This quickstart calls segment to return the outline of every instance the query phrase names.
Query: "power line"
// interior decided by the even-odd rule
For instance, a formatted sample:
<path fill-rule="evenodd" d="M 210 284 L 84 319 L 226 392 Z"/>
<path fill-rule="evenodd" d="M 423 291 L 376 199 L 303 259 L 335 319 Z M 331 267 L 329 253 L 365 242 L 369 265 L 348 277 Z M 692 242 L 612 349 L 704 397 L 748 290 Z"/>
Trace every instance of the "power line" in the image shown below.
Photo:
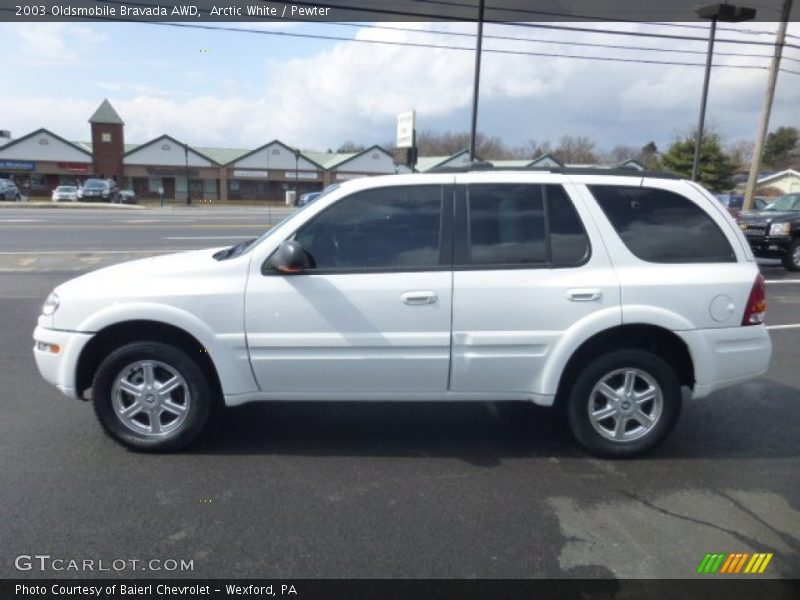
<path fill-rule="evenodd" d="M 385 40 L 369 40 L 337 36 L 281 31 L 255 30 L 246 28 L 170 22 L 125 20 L 125 22 L 147 25 L 244 33 L 259 35 L 313 39 L 317 39 L 381 45 L 465 51 L 474 52 L 474 48 L 470 47 L 408 42 L 401 42 Z M 680 66 L 704 67 L 705 63 L 691 63 L 676 61 L 664 61 L 645 59 L 631 59 L 619 57 L 604 57 L 536 52 L 485 48 L 483 52 L 512 55 L 534 56 L 558 58 L 599 61 Z M 714 67 L 756 70 L 767 70 L 766 66 L 745 65 L 713 64 Z M 92 20 L 107 21 L 124 21 L 122 20 L 99 17 Z"/>
<path fill-rule="evenodd" d="M 504 36 L 493 34 L 484 34 L 484 38 L 510 41 L 588 47 L 599 47 L 603 48 L 644 51 L 705 55 L 707 51 L 671 48 L 663 48 L 584 42 L 573 42 L 510 36 Z M 362 29 L 373 29 L 417 33 L 444 35 L 475 38 L 476 34 L 472 33 L 425 29 L 418 29 L 379 25 L 372 25 L 342 22 L 329 22 L 325 25 L 351 27 Z M 762 54 L 750 54 L 730 52 L 722 52 L 716 51 L 714 56 L 734 56 L 748 58 L 761 58 L 770 59 L 772 55 Z M 789 57 L 783 58 L 800 63 L 800 59 Z"/>

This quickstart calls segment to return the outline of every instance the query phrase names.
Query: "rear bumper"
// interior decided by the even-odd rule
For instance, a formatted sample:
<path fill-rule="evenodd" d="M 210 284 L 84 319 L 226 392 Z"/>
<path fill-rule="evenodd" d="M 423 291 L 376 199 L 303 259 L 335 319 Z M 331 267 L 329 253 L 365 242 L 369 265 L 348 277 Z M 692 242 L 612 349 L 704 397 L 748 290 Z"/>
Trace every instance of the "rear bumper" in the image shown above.
<path fill-rule="evenodd" d="M 37 327 L 34 332 L 34 357 L 40 373 L 45 380 L 54 385 L 65 395 L 74 399 L 78 397 L 75 380 L 77 363 L 83 348 L 95 334 L 48 329 L 43 327 Z M 56 353 L 42 348 L 42 344 L 51 345 L 58 345 L 60 350 Z"/>
<path fill-rule="evenodd" d="M 685 331 L 676 332 L 686 343 L 692 356 L 695 373 L 695 383 L 692 398 L 702 398 L 715 391 L 761 376 L 767 371 L 771 356 L 771 340 L 764 325 Z"/>

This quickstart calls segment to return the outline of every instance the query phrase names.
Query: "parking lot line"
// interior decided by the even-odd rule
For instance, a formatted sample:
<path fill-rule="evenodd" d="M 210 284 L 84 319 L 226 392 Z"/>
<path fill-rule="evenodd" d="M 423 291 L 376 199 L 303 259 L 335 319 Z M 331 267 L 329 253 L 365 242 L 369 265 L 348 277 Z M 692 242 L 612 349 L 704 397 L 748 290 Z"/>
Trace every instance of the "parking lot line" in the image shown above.
<path fill-rule="evenodd" d="M 797 324 L 790 324 L 776 325 L 766 326 L 767 331 L 768 330 L 785 329 L 793 329 L 800 328 L 800 323 L 795 323 Z"/>
<path fill-rule="evenodd" d="M 789 279 L 785 280 L 765 280 L 765 283 L 770 284 L 800 284 L 800 279 Z"/>

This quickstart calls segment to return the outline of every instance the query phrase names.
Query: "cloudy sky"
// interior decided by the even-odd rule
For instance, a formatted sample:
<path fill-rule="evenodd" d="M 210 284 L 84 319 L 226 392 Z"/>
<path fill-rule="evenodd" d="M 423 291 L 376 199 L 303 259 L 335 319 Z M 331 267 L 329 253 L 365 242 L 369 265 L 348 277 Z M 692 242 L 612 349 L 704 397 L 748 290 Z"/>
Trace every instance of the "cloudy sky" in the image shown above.
<path fill-rule="evenodd" d="M 420 130 L 468 131 L 474 59 L 472 52 L 439 48 L 370 44 L 352 40 L 375 40 L 469 47 L 474 46 L 475 24 L 440 23 L 344 24 L 229 24 L 225 27 L 260 29 L 260 33 L 197 29 L 149 24 L 63 23 L 0 23 L 0 53 L 4 58 L 4 93 L 0 95 L 0 127 L 19 137 L 42 126 L 70 140 L 89 140 L 88 118 L 106 96 L 126 121 L 126 142 L 141 143 L 163 133 L 198 146 L 253 148 L 275 138 L 300 148 L 324 150 L 350 140 L 368 145 L 394 139 L 396 113 L 415 108 Z M 487 134 L 499 136 L 512 146 L 534 140 L 556 142 L 564 134 L 593 137 L 601 151 L 619 144 L 640 146 L 653 139 L 661 148 L 696 123 L 704 68 L 695 66 L 643 64 L 485 52 L 482 71 L 479 128 Z M 597 33 L 492 25 L 486 27 L 485 34 L 526 40 L 487 38 L 483 47 L 490 50 L 699 63 L 704 63 L 704 41 L 601 35 Z M 766 69 L 714 68 L 707 117 L 727 143 L 755 137 L 767 76 Z M 799 73 L 780 73 L 770 128 L 800 125 L 800 48 L 788 48 L 783 67 Z M 708 31 L 694 24 L 689 27 L 591 23 L 587 27 L 705 37 Z M 776 31 L 775 23 L 746 23 L 718 33 L 719 39 L 768 41 L 774 38 L 752 31 Z M 769 55 L 770 47 L 723 42 L 716 45 L 718 52 Z M 716 63 L 731 65 L 768 66 L 769 58 L 716 56 Z M 575 42 L 663 48 L 670 52 L 576 46 Z M 291 38 L 280 33 L 334 36 L 345 40 Z M 789 41 L 800 47 L 800 23 L 791 23 Z"/>

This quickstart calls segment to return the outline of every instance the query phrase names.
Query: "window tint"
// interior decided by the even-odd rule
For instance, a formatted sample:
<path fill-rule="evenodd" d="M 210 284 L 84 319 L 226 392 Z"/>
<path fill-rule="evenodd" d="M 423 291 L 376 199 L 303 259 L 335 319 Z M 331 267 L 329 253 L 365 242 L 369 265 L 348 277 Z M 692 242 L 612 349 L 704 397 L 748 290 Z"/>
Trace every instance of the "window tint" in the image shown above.
<path fill-rule="evenodd" d="M 533 264 L 546 262 L 545 223 L 541 186 L 525 185 L 473 185 L 468 187 L 468 207 L 470 263 L 476 265 L 493 265 Z"/>
<path fill-rule="evenodd" d="M 339 201 L 316 217 L 297 232 L 296 239 L 308 254 L 313 268 L 343 270 L 373 268 L 421 268 L 438 266 L 442 195 L 441 186 L 405 186 L 370 190 L 354 194 Z"/>
<path fill-rule="evenodd" d="M 589 255 L 589 245 L 588 238 L 578 214 L 574 206 L 561 185 L 548 185 L 546 188 L 549 223 L 552 262 L 554 266 L 565 266 L 574 265 L 583 261 Z"/>
<path fill-rule="evenodd" d="M 651 262 L 664 263 L 735 262 L 735 256 L 731 247 L 721 230 L 703 210 L 687 198 L 665 190 L 616 186 L 589 186 L 590 191 L 629 250 L 640 259 Z"/>
<path fill-rule="evenodd" d="M 475 265 L 521 265 L 566 266 L 578 264 L 588 255 L 588 239 L 575 208 L 561 185 L 469 185 L 468 192 L 469 247 L 469 263 Z"/>

